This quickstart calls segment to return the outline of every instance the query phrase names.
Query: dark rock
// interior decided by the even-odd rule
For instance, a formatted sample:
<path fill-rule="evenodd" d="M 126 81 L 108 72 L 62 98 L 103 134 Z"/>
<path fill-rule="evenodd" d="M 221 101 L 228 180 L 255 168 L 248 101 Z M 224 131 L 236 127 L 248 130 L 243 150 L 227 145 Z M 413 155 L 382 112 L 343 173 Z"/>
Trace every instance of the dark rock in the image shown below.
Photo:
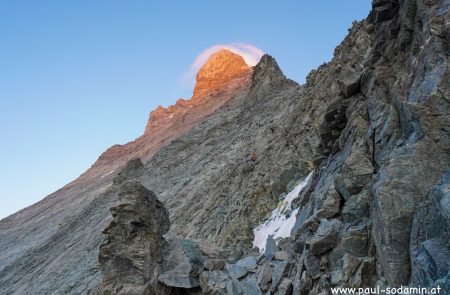
<path fill-rule="evenodd" d="M 310 291 L 313 285 L 313 281 L 310 276 L 307 275 L 306 272 L 303 272 L 303 273 L 298 283 L 299 284 L 294 284 L 293 293 L 296 294 L 302 295 L 306 295 L 310 294 Z"/>
<path fill-rule="evenodd" d="M 243 285 L 242 290 L 243 288 L 243 294 L 246 295 L 260 295 L 262 294 L 257 282 L 254 276 L 252 276 L 248 278 L 242 283 Z"/>
<path fill-rule="evenodd" d="M 294 242 L 292 237 L 288 237 L 279 240 L 277 245 L 280 250 L 281 248 L 281 251 L 289 252 L 293 252 L 292 251 L 293 244 Z M 292 232 L 294 233 L 294 229 Z"/>
<path fill-rule="evenodd" d="M 448 245 L 440 239 L 429 239 L 422 243 L 420 248 L 412 255 L 412 266 L 413 270 L 411 279 L 414 284 L 422 286 L 435 286 L 438 279 L 445 278 L 448 274 L 450 270 L 450 251 Z"/>
<path fill-rule="evenodd" d="M 157 280 L 167 286 L 179 288 L 192 288 L 200 286 L 198 279 L 200 274 L 203 272 L 205 258 L 203 253 L 195 242 L 187 240 L 173 240 L 169 242 L 167 247 L 164 251 L 164 258 L 162 263 L 161 272 Z"/>
<path fill-rule="evenodd" d="M 370 233 L 370 228 L 366 224 L 362 224 L 357 226 L 353 226 L 344 231 L 342 238 L 342 245 L 343 249 L 352 255 L 357 257 L 361 257 L 368 256 L 369 241 Z"/>
<path fill-rule="evenodd" d="M 376 24 L 392 19 L 398 12 L 399 8 L 399 4 L 398 0 L 373 0 L 372 3 L 372 10 L 369 15 L 369 21 L 375 24 Z"/>
<path fill-rule="evenodd" d="M 272 273 L 272 284 L 270 289 L 272 293 L 276 291 L 278 287 L 281 282 L 284 275 L 289 271 L 290 263 L 287 261 L 275 261 L 275 266 Z"/>
<path fill-rule="evenodd" d="M 320 277 L 320 263 L 319 259 L 315 256 L 310 254 L 307 254 L 305 258 L 304 263 L 306 270 L 307 273 L 311 278 L 316 279 Z"/>
<path fill-rule="evenodd" d="M 349 281 L 350 285 L 356 288 L 363 287 L 369 287 L 374 285 L 377 280 L 377 275 L 375 263 L 375 258 L 364 258 L 361 262 L 356 270 L 352 275 Z"/>
<path fill-rule="evenodd" d="M 217 259 L 211 258 L 213 259 L 206 259 L 204 263 L 205 268 L 211 271 L 216 270 L 223 270 L 226 262 L 224 259 Z"/>
<path fill-rule="evenodd" d="M 256 270 L 257 264 L 255 257 L 251 256 L 248 257 L 244 258 L 237 261 L 236 264 L 237 265 L 243 267 L 248 271 Z"/>
<path fill-rule="evenodd" d="M 274 252 L 275 252 L 277 247 L 272 235 L 269 235 L 266 242 L 266 247 L 264 253 L 267 260 L 272 260 L 274 257 Z"/>
<path fill-rule="evenodd" d="M 235 279 L 238 279 L 244 277 L 248 272 L 247 268 L 243 266 L 236 264 L 226 264 L 225 267 L 226 271 L 228 272 L 229 276 Z"/>
<path fill-rule="evenodd" d="M 203 294 L 208 295 L 226 295 L 226 284 L 230 279 L 226 273 L 222 271 L 215 270 L 210 272 L 206 271 L 201 274 L 199 278 L 199 283 Z"/>
<path fill-rule="evenodd" d="M 242 283 L 235 279 L 230 279 L 232 280 L 227 281 L 226 285 L 226 289 L 227 295 L 244 295 L 244 292 Z"/>
<path fill-rule="evenodd" d="M 275 252 L 275 257 L 274 255 L 275 260 L 289 260 L 290 256 L 290 253 L 289 253 L 285 251 L 279 251 Z"/>
<path fill-rule="evenodd" d="M 284 278 L 278 287 L 278 289 L 275 294 L 276 295 L 291 295 L 293 290 L 292 280 L 287 278 Z"/>
<path fill-rule="evenodd" d="M 356 224 L 360 222 L 364 218 L 368 218 L 369 216 L 370 204 L 372 200 L 368 190 L 364 190 L 358 194 L 353 196 L 346 201 L 342 211 L 342 214 L 344 223 Z"/>
<path fill-rule="evenodd" d="M 314 236 L 311 241 L 310 250 L 313 255 L 318 255 L 326 252 L 334 247 L 337 241 L 341 224 L 338 220 L 334 219 L 331 222 L 323 218 L 320 222 L 319 228 Z"/>
<path fill-rule="evenodd" d="M 342 267 L 338 270 L 332 271 L 330 277 L 330 281 L 332 286 L 336 286 L 348 281 L 351 277 L 360 263 L 359 259 L 348 254 L 345 254 L 342 259 Z"/>
<path fill-rule="evenodd" d="M 341 93 L 343 95 L 346 97 L 350 97 L 358 93 L 360 89 L 361 72 L 351 72 L 344 76 L 339 82 Z"/>
<path fill-rule="evenodd" d="M 264 263 L 262 267 L 259 269 L 257 279 L 257 283 L 261 286 L 263 291 L 267 291 L 269 288 L 269 282 L 271 282 L 272 278 L 272 269 L 268 263 Z"/>

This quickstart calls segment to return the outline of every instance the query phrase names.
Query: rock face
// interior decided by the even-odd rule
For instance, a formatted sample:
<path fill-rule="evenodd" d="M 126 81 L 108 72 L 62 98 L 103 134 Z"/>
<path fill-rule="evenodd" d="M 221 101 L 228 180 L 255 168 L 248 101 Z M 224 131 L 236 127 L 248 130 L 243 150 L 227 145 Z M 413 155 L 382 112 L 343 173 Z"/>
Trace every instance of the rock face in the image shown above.
<path fill-rule="evenodd" d="M 113 219 L 103 232 L 106 236 L 105 242 L 100 247 L 99 262 L 103 275 L 101 287 L 101 294 L 151 294 L 150 290 L 158 289 L 156 277 L 159 272 L 163 254 L 162 250 L 166 243 L 162 236 L 167 232 L 170 226 L 168 212 L 154 194 L 138 183 L 128 182 L 119 187 L 118 192 L 120 203 L 111 208 Z"/>
<path fill-rule="evenodd" d="M 211 294 L 328 294 L 331 287 L 439 286 L 448 293 L 450 283 L 448 270 L 449 208 L 448 195 L 450 156 L 449 58 L 449 27 L 450 5 L 448 0 L 404 0 L 400 1 L 374 1 L 368 19 L 353 24 L 348 35 L 336 49 L 332 60 L 308 74 L 306 85 L 301 86 L 285 77 L 272 57 L 266 54 L 250 72 L 235 55 L 229 64 L 238 65 L 225 86 L 216 87 L 205 82 L 205 76 L 220 84 L 223 76 L 207 70 L 197 78 L 202 82 L 191 101 L 179 101 L 175 106 L 153 112 L 144 135 L 134 142 L 109 149 L 86 174 L 41 202 L 0 222 L 0 284 L 5 294 L 56 293 L 93 294 L 101 284 L 101 274 L 96 259 L 102 239 L 101 231 L 109 217 L 109 208 L 119 200 L 115 187 L 132 181 L 152 190 L 168 210 L 171 222 L 161 256 L 156 252 L 149 265 L 161 265 L 164 275 L 158 272 L 159 283 L 174 292 L 201 292 Z M 295 225 L 290 238 L 272 241 L 265 256 L 252 248 L 253 228 L 262 222 L 297 182 L 311 173 L 313 179 L 310 188 L 300 195 L 288 213 L 297 212 Z M 146 272 L 132 267 L 130 271 L 137 274 L 139 289 Z M 147 230 L 138 229 L 139 236 L 148 235 Z M 136 157 L 143 160 L 126 163 Z M 139 253 L 137 261 L 146 259 Z"/>

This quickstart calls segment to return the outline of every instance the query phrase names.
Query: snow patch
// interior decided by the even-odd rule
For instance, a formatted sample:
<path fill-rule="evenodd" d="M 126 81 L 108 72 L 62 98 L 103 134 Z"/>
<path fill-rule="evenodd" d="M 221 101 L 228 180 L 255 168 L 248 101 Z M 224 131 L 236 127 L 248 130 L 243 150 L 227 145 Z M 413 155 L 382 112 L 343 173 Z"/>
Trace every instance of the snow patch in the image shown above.
<path fill-rule="evenodd" d="M 308 184 L 312 175 L 312 171 L 308 176 L 297 185 L 272 212 L 271 217 L 266 221 L 258 226 L 253 230 L 254 234 L 253 246 L 258 247 L 261 253 L 263 253 L 266 247 L 267 238 L 272 235 L 274 240 L 275 240 L 291 236 L 291 232 L 296 222 L 296 217 L 299 210 L 298 208 L 292 211 L 292 202 L 299 197 L 299 195 Z"/>

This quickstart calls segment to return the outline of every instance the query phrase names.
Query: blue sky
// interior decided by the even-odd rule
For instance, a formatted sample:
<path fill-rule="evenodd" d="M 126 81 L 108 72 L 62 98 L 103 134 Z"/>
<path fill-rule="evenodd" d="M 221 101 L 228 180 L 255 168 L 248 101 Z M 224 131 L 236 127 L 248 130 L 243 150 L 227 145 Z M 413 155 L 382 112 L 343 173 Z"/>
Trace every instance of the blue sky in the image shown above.
<path fill-rule="evenodd" d="M 0 219 L 34 203 L 74 179 L 88 168 L 107 147 L 117 143 L 125 143 L 142 134 L 150 111 L 159 105 L 169 106 L 179 98 L 189 98 L 193 88 L 180 82 L 198 54 L 210 46 L 238 42 L 252 44 L 275 57 L 283 71 L 290 78 L 302 83 L 309 71 L 331 58 L 335 46 L 339 44 L 353 21 L 366 17 L 370 9 L 370 0 L 322 1 L 218 1 L 100 1 L 0 1 L 0 130 L 2 137 L 0 144 Z"/>

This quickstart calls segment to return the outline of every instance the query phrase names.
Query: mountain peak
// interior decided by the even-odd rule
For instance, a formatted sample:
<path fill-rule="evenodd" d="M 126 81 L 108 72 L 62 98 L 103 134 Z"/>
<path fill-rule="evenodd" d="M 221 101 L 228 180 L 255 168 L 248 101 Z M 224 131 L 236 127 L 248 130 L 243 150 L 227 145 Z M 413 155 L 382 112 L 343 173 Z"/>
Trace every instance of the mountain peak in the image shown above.
<path fill-rule="evenodd" d="M 210 56 L 206 63 L 203 65 L 197 74 L 196 79 L 196 84 L 194 91 L 193 98 L 204 97 L 202 96 L 211 95 L 233 80 L 239 77 L 246 76 L 251 72 L 251 68 L 244 61 L 243 57 L 226 49 L 221 49 Z"/>

